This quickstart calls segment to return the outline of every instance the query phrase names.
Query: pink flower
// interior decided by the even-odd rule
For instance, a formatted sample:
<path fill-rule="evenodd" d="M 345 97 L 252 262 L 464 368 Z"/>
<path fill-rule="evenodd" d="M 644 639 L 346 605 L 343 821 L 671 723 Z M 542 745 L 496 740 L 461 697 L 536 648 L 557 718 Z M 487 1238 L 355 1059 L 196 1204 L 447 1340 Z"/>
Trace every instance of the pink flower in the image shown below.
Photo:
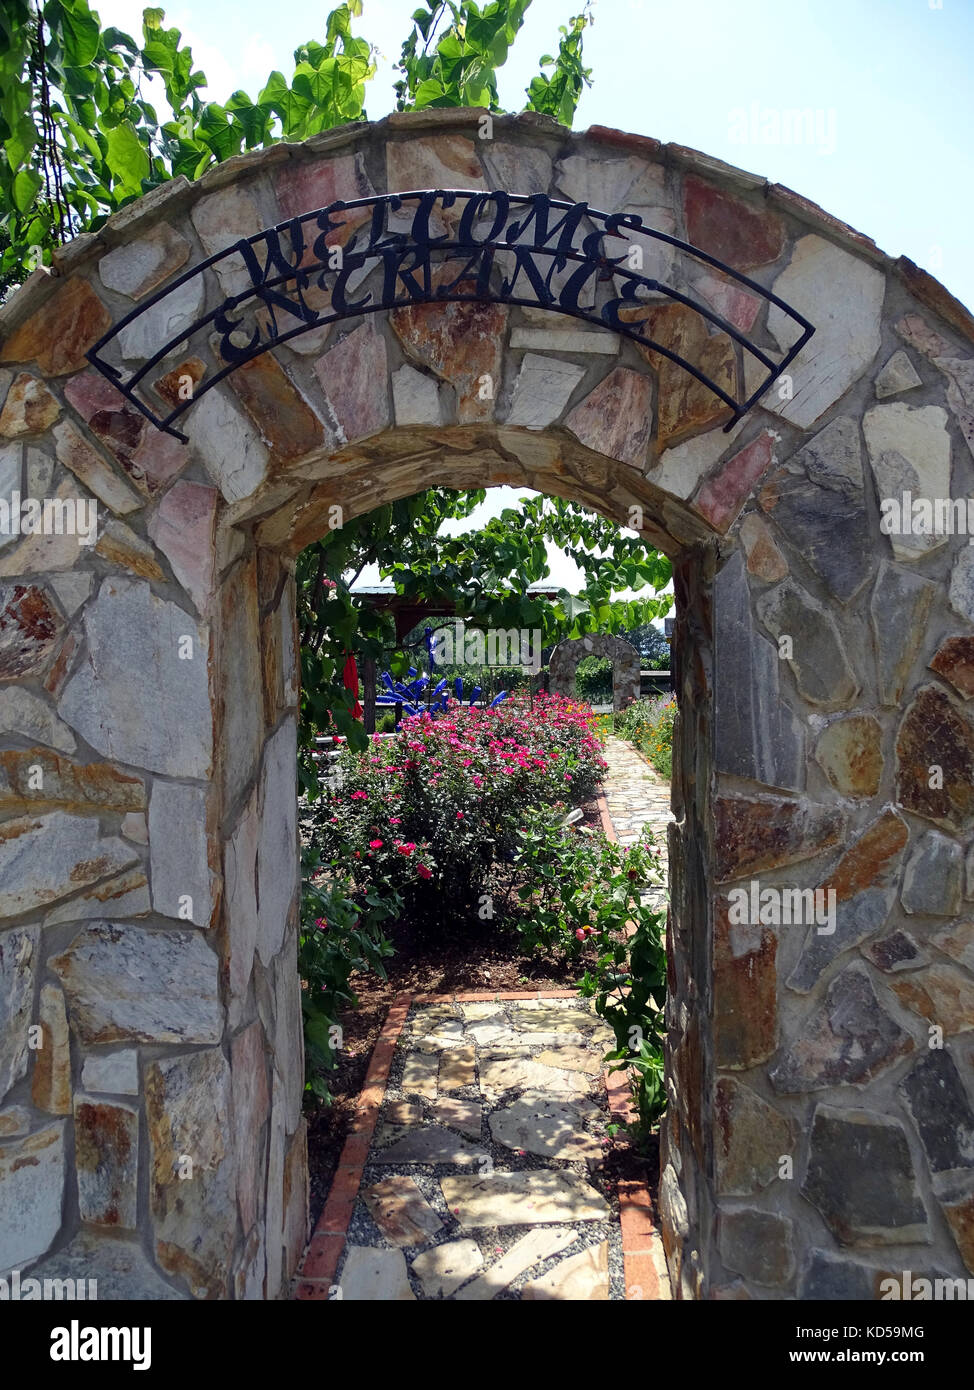
<path fill-rule="evenodd" d="M 396 845 L 396 851 L 407 857 L 412 854 L 416 847 L 415 842 L 403 842 Z"/>
<path fill-rule="evenodd" d="M 363 791 L 357 791 L 352 793 L 350 799 L 353 800 L 367 800 L 368 798 L 367 793 Z"/>
<path fill-rule="evenodd" d="M 376 839 L 369 842 L 369 847 L 372 849 L 377 849 L 383 846 L 383 840 Z"/>
<path fill-rule="evenodd" d="M 425 865 L 421 863 L 417 867 L 417 872 L 420 877 L 427 880 L 432 877 L 432 871 Z"/>
<path fill-rule="evenodd" d="M 390 818 L 388 823 L 391 825 L 396 825 L 401 823 L 401 818 Z"/>
<path fill-rule="evenodd" d="M 462 811 L 458 811 L 457 814 L 457 819 L 462 819 L 464 818 L 464 814 Z"/>
<path fill-rule="evenodd" d="M 318 918 L 315 922 L 315 926 L 320 930 L 327 930 L 327 923 L 326 919 L 322 918 Z"/>
<path fill-rule="evenodd" d="M 575 931 L 576 938 L 580 941 L 584 941 L 586 936 L 585 930 L 580 928 Z"/>

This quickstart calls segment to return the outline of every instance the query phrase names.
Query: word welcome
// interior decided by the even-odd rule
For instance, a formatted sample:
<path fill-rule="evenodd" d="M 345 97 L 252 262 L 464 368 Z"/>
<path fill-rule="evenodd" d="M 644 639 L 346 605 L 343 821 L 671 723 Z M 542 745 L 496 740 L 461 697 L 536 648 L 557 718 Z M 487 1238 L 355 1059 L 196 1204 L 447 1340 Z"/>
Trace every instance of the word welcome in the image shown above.
<path fill-rule="evenodd" d="M 545 308 L 586 320 L 659 350 L 705 385 L 739 418 L 787 366 L 815 330 L 805 318 L 761 286 L 697 248 L 646 225 L 636 213 L 600 212 L 588 205 L 500 191 L 423 190 L 334 203 L 228 245 L 131 310 L 86 353 L 89 359 L 149 420 L 185 441 L 171 422 L 237 366 L 311 328 L 350 317 L 419 304 L 495 302 Z M 781 308 L 803 330 L 779 363 L 705 304 L 681 298 L 711 323 L 732 335 L 770 374 L 750 395 L 738 400 L 697 365 L 652 338 L 647 313 L 656 295 L 674 293 L 654 278 L 636 273 L 643 261 L 639 237 L 666 244 L 715 268 Z M 127 378 L 99 355 L 110 342 L 140 315 L 157 312 L 160 302 L 229 257 L 250 282 L 164 343 Z M 203 329 L 214 336 L 224 366 L 208 376 L 161 420 L 135 391 L 157 364 Z M 595 307 L 596 289 L 610 284 L 610 295 Z"/>
<path fill-rule="evenodd" d="M 9 499 L 0 497 L 0 535 L 9 536 L 37 534 L 54 535 L 64 534 L 77 536 L 79 544 L 87 546 L 94 544 L 97 538 L 97 501 L 93 499 L 48 497 L 43 499 L 21 496 L 20 490 L 14 490 Z"/>
<path fill-rule="evenodd" d="M 486 629 L 466 629 L 462 621 L 457 619 L 452 630 L 448 627 L 439 628 L 432 638 L 431 655 L 436 666 L 462 665 L 483 666 L 519 666 L 527 672 L 538 674 L 542 665 L 542 635 L 540 629 Z"/>
<path fill-rule="evenodd" d="M 836 889 L 761 888 L 758 880 L 751 880 L 749 886 L 731 889 L 728 895 L 730 906 L 727 918 L 732 925 L 815 925 L 819 935 L 832 935 L 836 929 Z"/>

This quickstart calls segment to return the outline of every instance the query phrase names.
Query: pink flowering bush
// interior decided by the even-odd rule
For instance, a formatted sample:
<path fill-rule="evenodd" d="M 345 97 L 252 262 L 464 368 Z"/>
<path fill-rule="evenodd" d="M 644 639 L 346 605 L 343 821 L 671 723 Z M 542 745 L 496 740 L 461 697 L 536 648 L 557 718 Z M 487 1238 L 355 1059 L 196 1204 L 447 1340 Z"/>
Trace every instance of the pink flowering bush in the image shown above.
<path fill-rule="evenodd" d="M 341 791 L 318 806 L 315 838 L 324 861 L 351 873 L 360 888 L 401 893 L 407 913 L 432 918 L 477 913 L 486 887 L 497 867 L 513 863 L 525 815 L 534 808 L 580 804 L 591 796 L 606 767 L 590 708 L 561 696 L 515 697 L 493 709 L 479 710 L 457 705 L 435 721 L 426 715 L 405 719 L 395 738 L 374 738 L 365 754 L 346 750 L 341 759 Z"/>

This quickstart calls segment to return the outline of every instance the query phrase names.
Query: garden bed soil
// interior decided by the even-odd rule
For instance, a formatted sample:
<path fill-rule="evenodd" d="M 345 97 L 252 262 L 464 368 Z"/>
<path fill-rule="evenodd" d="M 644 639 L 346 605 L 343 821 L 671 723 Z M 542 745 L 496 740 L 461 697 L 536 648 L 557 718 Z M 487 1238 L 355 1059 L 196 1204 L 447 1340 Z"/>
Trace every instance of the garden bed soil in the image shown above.
<path fill-rule="evenodd" d="M 386 981 L 371 973 L 353 976 L 350 983 L 360 1003 L 340 1016 L 344 1044 L 335 1071 L 326 1074 L 333 1101 L 328 1106 L 307 1100 L 311 1218 L 313 1228 L 323 1206 L 363 1087 L 373 1049 L 394 998 L 402 992 L 440 994 L 560 989 L 573 988 L 582 972 L 578 963 L 560 962 L 525 953 L 516 934 L 501 934 L 485 923 L 483 929 L 471 927 L 432 940 L 402 924 L 388 930 L 396 952 L 386 963 Z M 655 1203 L 659 1156 L 642 1157 L 626 1143 L 617 1143 L 607 1154 L 604 1170 L 612 1188 L 618 1180 L 643 1180 L 649 1186 Z M 585 803 L 583 825 L 595 830 L 602 829 L 598 800 Z"/>

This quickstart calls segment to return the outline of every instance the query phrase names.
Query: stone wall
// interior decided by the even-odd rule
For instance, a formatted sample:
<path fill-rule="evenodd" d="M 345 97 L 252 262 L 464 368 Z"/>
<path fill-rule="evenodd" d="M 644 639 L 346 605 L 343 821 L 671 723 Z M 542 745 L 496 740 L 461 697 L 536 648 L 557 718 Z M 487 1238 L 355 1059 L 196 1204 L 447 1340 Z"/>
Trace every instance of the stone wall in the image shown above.
<path fill-rule="evenodd" d="M 562 641 L 554 649 L 549 660 L 550 688 L 552 692 L 571 697 L 575 694 L 576 669 L 580 661 L 590 656 L 611 660 L 613 664 L 613 709 L 618 712 L 634 700 L 638 700 L 640 692 L 640 656 L 633 646 L 623 639 L 608 634 L 592 634 L 581 638 Z"/>
<path fill-rule="evenodd" d="M 974 1271 L 972 1130 L 974 722 L 974 564 L 966 536 L 890 537 L 879 530 L 882 497 L 967 497 L 972 490 L 974 324 L 940 286 L 796 195 L 688 150 L 597 128 L 575 135 L 538 116 L 496 119 L 488 139 L 479 112 L 432 112 L 355 126 L 227 162 L 193 185 L 178 178 L 59 253 L 54 278 L 37 273 L 0 313 L 0 495 L 98 502 L 98 542 L 53 533 L 0 537 L 0 1267 L 98 1278 L 100 1296 L 278 1298 L 301 1253 L 308 1221 L 297 934 L 295 555 L 335 522 L 427 486 L 529 485 L 598 509 L 674 556 L 679 611 L 670 1021 L 662 1204 L 673 1283 L 683 1297 L 872 1297 L 883 1270 Z M 316 329 L 238 369 L 184 416 L 188 446 L 156 431 L 86 364 L 85 350 L 152 291 L 240 237 L 335 200 L 425 186 L 536 191 L 642 216 L 742 270 L 811 318 L 817 330 L 784 383 L 727 434 L 723 403 L 658 352 L 543 310 L 491 304 L 419 306 Z M 771 352 L 789 342 L 784 316 L 712 271 L 683 266 L 657 244 L 645 270 L 704 300 Z M 679 303 L 639 305 L 656 339 L 731 387 L 746 373 L 739 346 Z M 223 263 L 124 330 L 128 368 L 234 288 L 239 268 Z M 834 888 L 836 931 L 733 919 L 735 888 Z M 157 404 L 223 366 L 206 331 L 146 377 Z"/>

